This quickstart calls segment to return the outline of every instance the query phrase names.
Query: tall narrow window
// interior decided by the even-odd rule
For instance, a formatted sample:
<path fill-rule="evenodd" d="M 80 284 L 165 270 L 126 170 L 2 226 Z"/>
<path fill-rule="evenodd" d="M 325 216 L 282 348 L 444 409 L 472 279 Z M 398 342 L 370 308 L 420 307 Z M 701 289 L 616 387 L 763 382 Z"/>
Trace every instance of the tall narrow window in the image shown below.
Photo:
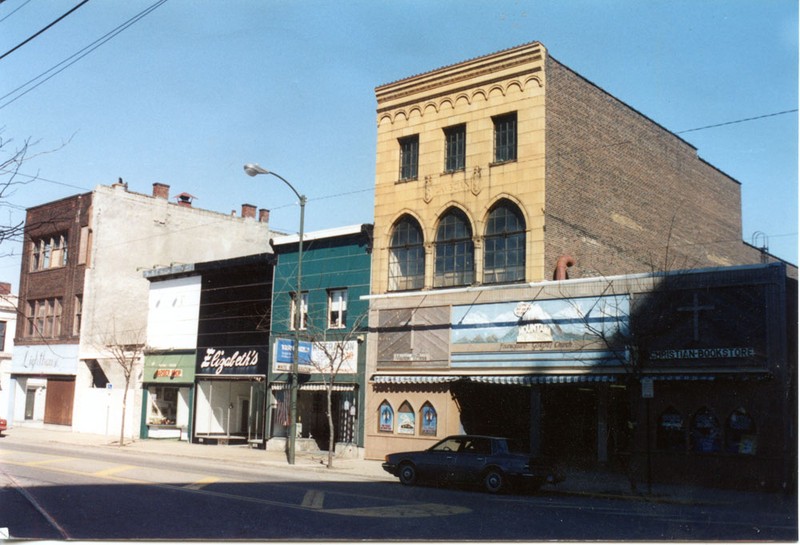
<path fill-rule="evenodd" d="M 328 316 L 328 328 L 342 328 L 346 327 L 347 293 L 347 289 L 334 289 L 328 291 L 328 307 L 329 311 Z"/>
<path fill-rule="evenodd" d="M 513 161 L 517 159 L 517 113 L 512 113 L 493 118 L 494 130 L 494 161 L 498 163 L 502 162 Z"/>
<path fill-rule="evenodd" d="M 437 436 L 437 413 L 431 402 L 425 402 L 421 410 L 421 419 L 420 434 L 427 436 Z"/>
<path fill-rule="evenodd" d="M 466 124 L 444 128 L 445 142 L 445 172 L 451 172 L 465 169 L 466 143 Z"/>
<path fill-rule="evenodd" d="M 484 283 L 498 283 L 523 281 L 525 277 L 525 248 L 526 244 L 525 223 L 519 210 L 511 202 L 502 201 L 493 208 L 488 217 L 484 241 Z"/>
<path fill-rule="evenodd" d="M 399 139 L 400 151 L 400 180 L 409 180 L 416 179 L 418 175 L 419 141 L 419 135 Z"/>
<path fill-rule="evenodd" d="M 80 336 L 80 332 L 82 317 L 82 295 L 76 295 L 74 300 L 73 319 L 73 336 Z"/>
<path fill-rule="evenodd" d="M 425 251 L 423 245 L 422 231 L 416 221 L 409 217 L 404 217 L 394 226 L 389 251 L 389 290 L 393 291 L 404 290 L 421 289 L 424 285 Z"/>
<path fill-rule="evenodd" d="M 386 432 L 390 433 L 394 431 L 394 411 L 391 405 L 388 401 L 383 401 L 380 406 L 378 411 L 379 423 L 378 430 L 381 432 Z"/>
<path fill-rule="evenodd" d="M 7 322 L 5 321 L 0 321 L 0 351 L 5 351 L 6 342 Z"/>
<path fill-rule="evenodd" d="M 299 319 L 300 320 L 299 329 L 303 330 L 307 328 L 308 312 L 308 292 L 303 292 L 301 298 L 301 309 Z M 291 331 L 297 329 L 297 295 L 295 291 L 291 295 L 290 327 Z"/>
<path fill-rule="evenodd" d="M 443 287 L 467 285 L 472 284 L 474 277 L 474 248 L 471 229 L 467 218 L 464 213 L 454 207 L 441 218 L 437 230 L 435 250 L 435 266 L 434 287 Z"/>

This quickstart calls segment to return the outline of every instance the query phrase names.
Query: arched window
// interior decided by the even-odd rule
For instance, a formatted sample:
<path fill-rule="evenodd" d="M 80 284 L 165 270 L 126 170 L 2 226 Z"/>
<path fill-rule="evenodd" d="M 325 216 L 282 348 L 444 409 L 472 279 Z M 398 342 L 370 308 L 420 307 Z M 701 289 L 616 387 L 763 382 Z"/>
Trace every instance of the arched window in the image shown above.
<path fill-rule="evenodd" d="M 525 251 L 526 245 L 525 222 L 518 208 L 508 201 L 502 201 L 491 210 L 488 217 L 484 240 L 484 266 L 483 283 L 497 283 L 523 281 L 525 277 Z"/>
<path fill-rule="evenodd" d="M 378 422 L 379 420 L 378 430 L 381 432 L 393 433 L 394 429 L 394 411 L 390 403 L 386 400 L 381 403 L 378 412 Z"/>
<path fill-rule="evenodd" d="M 424 436 L 437 436 L 437 412 L 430 402 L 425 402 L 422 407 L 421 412 L 421 419 L 420 434 Z"/>
<path fill-rule="evenodd" d="M 416 430 L 416 415 L 412 406 L 406 401 L 401 404 L 401 405 L 398 411 L 398 428 L 397 432 L 401 434 L 407 434 L 414 435 Z"/>
<path fill-rule="evenodd" d="M 389 251 L 389 291 L 420 289 L 424 286 L 425 253 L 423 243 L 422 231 L 415 219 L 405 216 L 395 226 L 392 233 Z"/>
<path fill-rule="evenodd" d="M 692 450 L 696 452 L 719 452 L 721 449 L 721 432 L 718 419 L 712 410 L 707 407 L 703 407 L 697 411 L 693 417 L 690 434 Z"/>
<path fill-rule="evenodd" d="M 674 451 L 682 451 L 686 449 L 685 436 L 685 426 L 683 416 L 674 407 L 669 407 L 663 412 L 659 418 L 656 434 L 656 447 L 661 450 Z"/>
<path fill-rule="evenodd" d="M 753 455 L 756 453 L 757 441 L 757 432 L 754 420 L 743 408 L 739 408 L 731 413 L 726 422 L 725 437 L 725 451 L 735 453 Z"/>
<path fill-rule="evenodd" d="M 435 264 L 434 287 L 444 287 L 468 285 L 472 283 L 474 278 L 474 247 L 472 239 L 472 232 L 466 215 L 458 209 L 454 208 L 449 210 L 441 217 L 437 230 L 435 246 Z"/>

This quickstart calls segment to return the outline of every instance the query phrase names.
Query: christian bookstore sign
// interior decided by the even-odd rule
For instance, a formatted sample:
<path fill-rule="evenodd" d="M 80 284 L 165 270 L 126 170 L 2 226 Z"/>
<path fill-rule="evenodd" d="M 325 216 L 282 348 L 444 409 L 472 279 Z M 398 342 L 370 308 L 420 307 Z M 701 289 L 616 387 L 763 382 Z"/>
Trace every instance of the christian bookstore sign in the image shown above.
<path fill-rule="evenodd" d="M 196 374 L 203 375 L 227 376 L 232 375 L 266 375 L 267 363 L 267 351 L 261 348 L 241 347 L 232 347 L 218 348 L 210 347 L 201 352 L 197 356 Z"/>

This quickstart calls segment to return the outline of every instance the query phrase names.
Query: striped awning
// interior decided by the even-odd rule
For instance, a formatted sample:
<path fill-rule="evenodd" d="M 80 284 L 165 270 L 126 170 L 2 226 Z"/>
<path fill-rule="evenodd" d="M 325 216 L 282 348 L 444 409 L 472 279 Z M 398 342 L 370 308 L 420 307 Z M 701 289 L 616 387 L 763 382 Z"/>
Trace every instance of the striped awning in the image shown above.
<path fill-rule="evenodd" d="M 431 384 L 448 383 L 463 380 L 479 383 L 491 384 L 514 385 L 549 384 L 600 382 L 614 382 L 616 377 L 609 375 L 580 374 L 582 375 L 483 375 L 476 376 L 432 375 L 373 375 L 371 381 L 376 384 Z"/>
<path fill-rule="evenodd" d="M 713 381 L 716 377 L 712 375 L 644 375 L 641 379 L 651 379 L 654 381 Z"/>
<path fill-rule="evenodd" d="M 327 385 L 323 383 L 306 383 L 299 385 L 299 390 L 306 391 L 323 391 L 327 390 Z M 355 384 L 334 384 L 332 388 L 333 391 L 353 391 L 357 388 Z M 270 389 L 274 391 L 281 390 L 290 390 L 290 384 L 283 382 L 277 382 L 270 385 Z"/>

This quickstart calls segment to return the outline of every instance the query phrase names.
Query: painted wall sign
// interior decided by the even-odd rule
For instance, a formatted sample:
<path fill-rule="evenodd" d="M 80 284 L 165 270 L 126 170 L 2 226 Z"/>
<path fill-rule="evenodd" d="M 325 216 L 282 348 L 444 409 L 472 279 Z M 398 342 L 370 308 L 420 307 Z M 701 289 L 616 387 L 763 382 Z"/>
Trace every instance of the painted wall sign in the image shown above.
<path fill-rule="evenodd" d="M 75 375 L 77 370 L 79 345 L 37 345 L 33 346 L 19 345 L 14 346 L 11 368 L 11 373 L 18 374 L 41 374 L 64 375 Z"/>
<path fill-rule="evenodd" d="M 267 357 L 265 350 L 257 348 L 238 348 L 234 347 L 216 348 L 210 347 L 198 353 L 197 369 L 196 374 L 201 375 L 242 375 L 265 374 Z"/>

